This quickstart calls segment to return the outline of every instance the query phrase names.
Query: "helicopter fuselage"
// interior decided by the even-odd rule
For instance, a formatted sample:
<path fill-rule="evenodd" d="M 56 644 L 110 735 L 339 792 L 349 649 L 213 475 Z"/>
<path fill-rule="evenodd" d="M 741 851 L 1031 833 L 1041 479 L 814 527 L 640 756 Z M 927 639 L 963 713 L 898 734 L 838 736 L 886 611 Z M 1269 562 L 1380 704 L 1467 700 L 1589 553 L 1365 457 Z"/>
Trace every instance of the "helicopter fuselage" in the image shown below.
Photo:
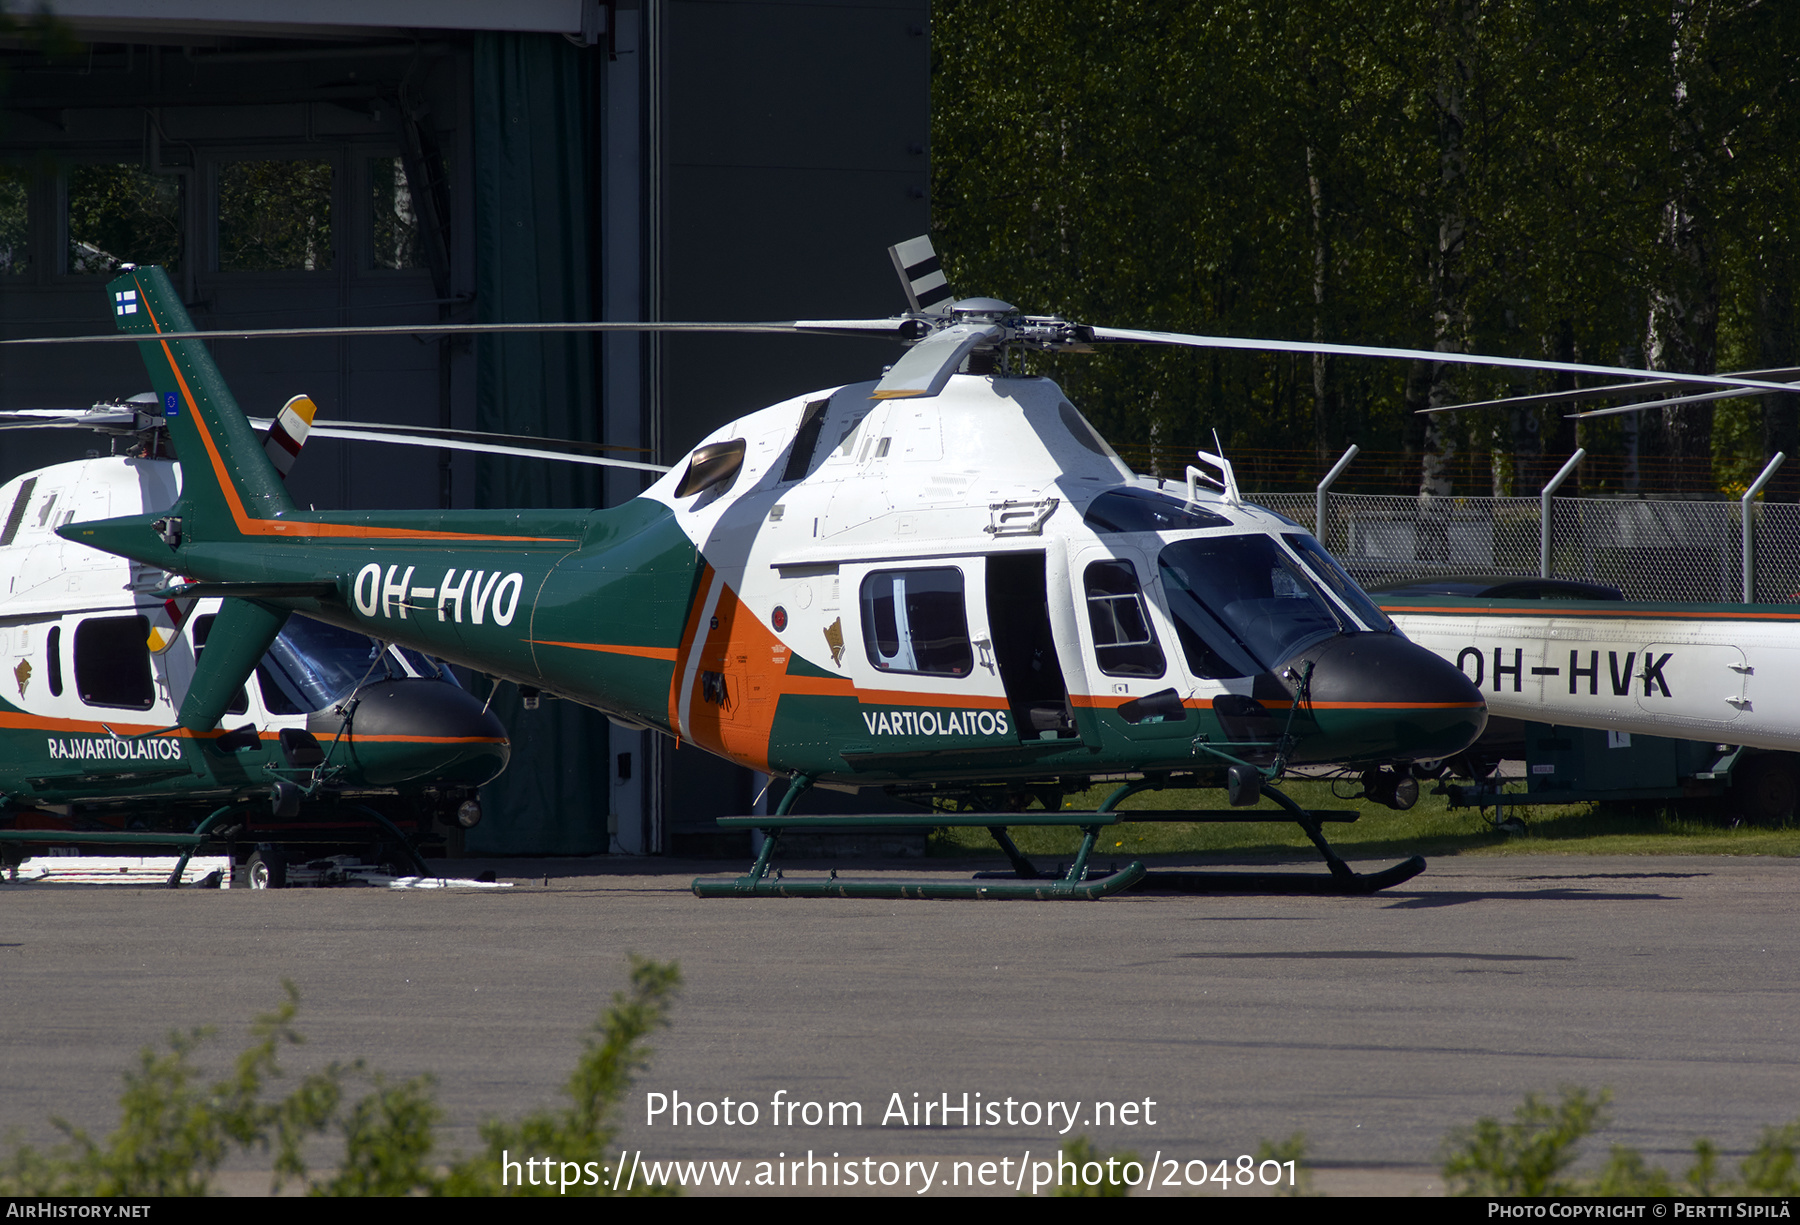
<path fill-rule="evenodd" d="M 294 611 L 597 708 L 629 726 L 659 730 L 756 769 L 839 786 L 969 782 L 1443 758 L 1473 742 L 1487 717 L 1480 693 L 1456 668 L 1408 641 L 1300 527 L 1241 500 L 1222 460 L 1222 494 L 1200 491 L 1196 469 L 1177 490 L 1131 473 L 1050 379 L 936 370 L 916 388 L 904 379 L 837 387 L 753 412 L 719 429 L 638 497 L 616 508 L 586 511 L 315 512 L 297 507 L 215 366 L 162 269 L 130 268 L 109 284 L 117 326 L 137 338 L 185 479 L 176 512 L 68 525 L 64 537 L 196 580 L 186 592 L 222 596 L 235 645 L 201 666 L 180 715 L 184 726 L 209 727 L 264 643 Z"/>
<path fill-rule="evenodd" d="M 335 584 L 335 595 L 283 601 L 302 612 L 602 710 L 620 722 L 664 732 L 756 769 L 846 786 L 1210 768 L 1227 760 L 1368 763 L 1447 757 L 1475 739 L 1486 719 L 1481 697 L 1455 669 L 1405 640 L 1302 528 L 1254 505 L 1133 475 L 1049 379 L 960 375 L 933 399 L 871 399 L 869 383 L 802 396 L 729 423 L 641 496 L 618 508 L 584 512 L 234 513 L 231 525 L 184 516 L 178 546 L 130 540 L 137 552 L 204 581 Z M 128 537 L 108 524 L 102 547 L 124 550 Z"/>

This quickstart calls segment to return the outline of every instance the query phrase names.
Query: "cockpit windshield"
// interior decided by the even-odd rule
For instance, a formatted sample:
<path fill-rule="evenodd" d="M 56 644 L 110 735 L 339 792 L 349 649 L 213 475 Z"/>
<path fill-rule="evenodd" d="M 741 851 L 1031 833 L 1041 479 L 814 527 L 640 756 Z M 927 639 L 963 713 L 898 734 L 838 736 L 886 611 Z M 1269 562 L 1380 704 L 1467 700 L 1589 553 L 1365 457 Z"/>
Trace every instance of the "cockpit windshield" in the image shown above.
<path fill-rule="evenodd" d="M 1314 643 L 1348 627 L 1298 564 L 1268 535 L 1221 536 L 1176 542 L 1161 550 L 1159 565 L 1171 615 L 1192 672 L 1199 677 L 1219 679 L 1267 672 Z"/>
<path fill-rule="evenodd" d="M 366 682 L 415 676 L 431 679 L 448 679 L 450 674 L 417 651 L 404 650 L 404 658 L 367 636 L 295 614 L 291 616 L 257 668 L 266 706 L 275 714 L 300 714 L 326 709 Z"/>
<path fill-rule="evenodd" d="M 1285 542 L 1297 552 L 1318 581 L 1333 592 L 1368 628 L 1383 632 L 1394 631 L 1393 623 L 1314 537 L 1300 532 L 1284 535 Z"/>

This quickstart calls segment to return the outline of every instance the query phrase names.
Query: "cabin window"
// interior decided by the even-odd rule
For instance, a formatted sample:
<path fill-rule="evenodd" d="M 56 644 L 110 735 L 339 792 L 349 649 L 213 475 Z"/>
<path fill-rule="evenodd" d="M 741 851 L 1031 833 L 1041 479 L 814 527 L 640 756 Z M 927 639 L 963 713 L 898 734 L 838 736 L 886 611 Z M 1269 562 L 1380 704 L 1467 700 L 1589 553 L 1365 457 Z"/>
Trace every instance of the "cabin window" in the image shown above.
<path fill-rule="evenodd" d="M 294 714 L 324 710 L 350 695 L 368 681 L 402 677 L 406 673 L 381 645 L 359 633 L 299 615 L 290 618 L 258 666 L 259 683 L 271 713 Z"/>
<path fill-rule="evenodd" d="M 49 629 L 46 640 L 47 682 L 50 694 L 59 698 L 63 691 L 63 679 L 61 653 L 61 626 L 54 626 Z"/>
<path fill-rule="evenodd" d="M 298 715 L 309 713 L 302 709 L 300 704 L 280 682 L 269 668 L 266 655 L 264 661 L 259 663 L 255 671 L 265 709 L 272 715 Z"/>
<path fill-rule="evenodd" d="M 195 618 L 191 629 L 196 677 L 199 672 L 199 666 L 216 614 L 208 614 Z M 248 702 L 246 690 L 242 686 L 227 708 L 227 714 L 236 715 L 246 714 L 248 710 Z"/>
<path fill-rule="evenodd" d="M 709 444 L 694 451 L 687 469 L 673 496 L 684 498 L 715 487 L 721 494 L 731 488 L 742 466 L 746 451 L 746 443 L 741 438 L 727 442 Z"/>
<path fill-rule="evenodd" d="M 880 671 L 961 677 L 969 674 L 973 666 L 973 650 L 968 632 L 962 571 L 954 568 L 876 572 L 864 579 L 861 588 L 861 617 L 868 659 Z"/>
<path fill-rule="evenodd" d="M 76 686 L 81 699 L 86 705 L 148 711 L 154 703 L 155 695 L 148 644 L 149 623 L 146 616 L 139 616 L 87 619 L 80 623 L 74 635 L 74 659 Z"/>
<path fill-rule="evenodd" d="M 1084 574 L 1087 608 L 1100 671 L 1109 676 L 1152 678 L 1163 676 L 1166 661 L 1147 616 L 1134 567 L 1128 560 L 1111 560 L 1091 563 Z"/>

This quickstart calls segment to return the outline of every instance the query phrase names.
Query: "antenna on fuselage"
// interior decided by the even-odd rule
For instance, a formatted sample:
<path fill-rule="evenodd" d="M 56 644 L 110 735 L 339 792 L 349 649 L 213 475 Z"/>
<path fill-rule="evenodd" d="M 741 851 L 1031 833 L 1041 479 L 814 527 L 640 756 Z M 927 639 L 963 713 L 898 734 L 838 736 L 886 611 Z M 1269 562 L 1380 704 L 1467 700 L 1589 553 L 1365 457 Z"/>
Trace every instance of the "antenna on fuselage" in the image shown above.
<path fill-rule="evenodd" d="M 1223 455 L 1223 447 L 1215 428 L 1212 432 L 1217 453 L 1197 451 L 1198 459 L 1219 471 L 1217 477 L 1191 465 L 1187 467 L 1188 497 L 1189 502 L 1198 501 L 1199 481 L 1204 480 L 1219 487 L 1225 503 L 1235 506 L 1242 505 L 1243 500 L 1236 481 L 1232 465 Z"/>

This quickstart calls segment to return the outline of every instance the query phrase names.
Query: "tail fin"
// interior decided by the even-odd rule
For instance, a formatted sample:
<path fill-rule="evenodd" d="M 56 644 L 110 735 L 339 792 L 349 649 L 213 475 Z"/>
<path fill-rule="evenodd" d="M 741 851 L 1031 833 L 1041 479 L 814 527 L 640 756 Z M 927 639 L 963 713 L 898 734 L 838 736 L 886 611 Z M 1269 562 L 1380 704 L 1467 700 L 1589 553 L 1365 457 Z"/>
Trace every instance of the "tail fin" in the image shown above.
<path fill-rule="evenodd" d="M 145 336 L 139 347 L 153 387 L 161 400 L 168 430 L 182 465 L 185 532 L 208 539 L 253 533 L 252 521 L 271 519 L 294 508 L 281 478 L 201 341 L 155 339 L 160 334 L 195 330 L 165 271 L 155 266 L 126 267 L 108 286 L 119 331 Z"/>

